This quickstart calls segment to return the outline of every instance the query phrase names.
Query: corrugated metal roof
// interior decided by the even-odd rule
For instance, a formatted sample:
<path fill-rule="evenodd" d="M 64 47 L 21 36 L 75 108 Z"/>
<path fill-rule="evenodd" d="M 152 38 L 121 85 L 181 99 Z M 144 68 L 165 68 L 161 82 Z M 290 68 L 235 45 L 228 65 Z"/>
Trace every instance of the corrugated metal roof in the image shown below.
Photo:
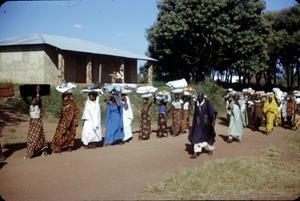
<path fill-rule="evenodd" d="M 24 45 L 47 44 L 55 47 L 59 49 L 64 50 L 80 52 L 99 54 L 115 56 L 134 59 L 152 61 L 158 61 L 154 59 L 147 56 L 137 54 L 117 49 L 109 47 L 99 44 L 79 39 L 66 37 L 42 34 L 34 34 L 30 35 L 1 40 L 0 41 L 0 46 L 7 46 Z"/>

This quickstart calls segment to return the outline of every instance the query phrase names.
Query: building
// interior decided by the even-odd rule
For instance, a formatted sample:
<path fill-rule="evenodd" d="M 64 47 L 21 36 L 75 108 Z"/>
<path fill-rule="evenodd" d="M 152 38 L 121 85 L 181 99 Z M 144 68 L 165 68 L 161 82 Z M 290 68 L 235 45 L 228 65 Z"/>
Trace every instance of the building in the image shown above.
<path fill-rule="evenodd" d="M 124 65 L 125 83 L 137 83 L 137 60 L 143 60 L 150 64 L 149 69 L 152 69 L 151 62 L 155 62 L 156 60 L 146 56 L 112 48 L 91 42 L 78 39 L 42 34 L 34 34 L 32 35 L 0 40 L 0 81 L 24 84 L 57 84 L 67 82 L 84 83 L 88 84 L 93 83 L 109 83 L 111 80 L 110 74 L 114 71 L 118 71 L 120 66 Z"/>

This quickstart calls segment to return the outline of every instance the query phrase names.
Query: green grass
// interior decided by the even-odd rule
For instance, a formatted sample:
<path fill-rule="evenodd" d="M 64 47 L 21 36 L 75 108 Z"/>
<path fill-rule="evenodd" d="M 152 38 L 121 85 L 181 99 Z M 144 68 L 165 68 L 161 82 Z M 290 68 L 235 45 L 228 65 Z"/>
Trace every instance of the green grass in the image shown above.
<path fill-rule="evenodd" d="M 214 161 L 206 163 L 200 167 L 191 169 L 185 169 L 176 175 L 164 181 L 148 186 L 142 194 L 138 195 L 140 199 L 144 197 L 143 195 L 147 194 L 147 198 L 166 200 L 201 200 L 248 199 L 286 199 L 290 196 L 296 197 L 300 195 L 300 155 L 299 151 L 300 145 L 300 132 L 295 132 L 289 139 L 287 143 L 279 147 L 270 147 L 257 151 L 250 156 L 240 157 L 229 159 L 218 159 Z M 291 155 L 297 160 L 293 161 L 288 161 L 294 159 L 286 159 L 287 154 Z"/>

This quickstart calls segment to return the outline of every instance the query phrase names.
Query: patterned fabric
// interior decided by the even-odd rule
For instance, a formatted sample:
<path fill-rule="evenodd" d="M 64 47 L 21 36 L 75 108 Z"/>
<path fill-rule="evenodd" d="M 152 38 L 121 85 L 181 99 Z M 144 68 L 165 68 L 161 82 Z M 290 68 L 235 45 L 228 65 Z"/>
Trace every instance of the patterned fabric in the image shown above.
<path fill-rule="evenodd" d="M 299 123 L 300 123 L 299 120 L 299 115 L 296 114 L 296 104 L 294 100 L 293 99 L 289 99 L 291 100 L 287 101 L 286 106 L 286 110 L 287 122 L 290 127 L 298 127 Z"/>
<path fill-rule="evenodd" d="M 27 156 L 25 157 L 29 158 L 33 156 L 36 153 L 48 147 L 47 144 L 44 132 L 42 120 L 41 118 L 35 119 L 30 117 L 28 134 L 27 141 Z"/>
<path fill-rule="evenodd" d="M 58 125 L 56 129 L 56 132 L 53 138 L 51 145 L 52 150 L 55 152 L 60 152 L 62 148 L 71 147 L 75 146 L 74 145 L 74 141 L 76 133 L 76 128 L 78 125 L 78 121 L 79 119 L 78 114 L 78 110 L 73 97 L 72 94 L 68 101 L 63 101 L 61 111 L 61 116 Z"/>
<path fill-rule="evenodd" d="M 295 102 L 292 98 L 291 100 L 287 101 L 286 106 L 286 112 L 287 116 L 294 116 L 296 106 L 295 108 Z"/>
<path fill-rule="evenodd" d="M 165 136 L 164 134 L 168 135 L 167 126 L 167 119 L 165 114 L 161 113 L 159 113 L 158 116 L 157 134 L 157 137 L 161 137 Z"/>
<path fill-rule="evenodd" d="M 189 115 L 189 110 L 184 110 L 183 112 L 182 127 L 182 131 L 185 132 L 187 128 L 189 131 L 190 126 L 190 122 L 189 117 L 190 113 Z"/>
<path fill-rule="evenodd" d="M 151 130 L 151 120 L 150 113 L 149 108 L 150 110 L 151 103 L 144 103 L 141 110 L 140 123 L 140 125 L 141 131 L 139 135 L 139 139 L 143 139 L 145 140 L 150 138 Z"/>
<path fill-rule="evenodd" d="M 173 118 L 172 125 L 172 135 L 175 136 L 180 135 L 178 134 L 182 133 L 181 126 L 182 128 L 182 110 L 180 109 L 173 109 L 173 115 L 172 120 Z"/>
<path fill-rule="evenodd" d="M 255 108 L 254 106 L 254 125 L 257 129 L 262 125 L 263 115 L 263 103 L 260 99 L 259 101 L 255 101 L 254 104 Z"/>

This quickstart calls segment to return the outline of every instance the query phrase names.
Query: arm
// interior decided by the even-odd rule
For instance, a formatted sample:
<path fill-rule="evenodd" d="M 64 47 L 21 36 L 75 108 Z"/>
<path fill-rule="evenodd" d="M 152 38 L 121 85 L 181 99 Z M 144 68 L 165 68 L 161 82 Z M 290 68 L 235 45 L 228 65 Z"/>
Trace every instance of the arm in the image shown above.
<path fill-rule="evenodd" d="M 40 100 L 40 95 L 39 94 L 40 90 L 40 86 L 38 84 L 36 87 L 36 99 L 38 103 Z"/>

